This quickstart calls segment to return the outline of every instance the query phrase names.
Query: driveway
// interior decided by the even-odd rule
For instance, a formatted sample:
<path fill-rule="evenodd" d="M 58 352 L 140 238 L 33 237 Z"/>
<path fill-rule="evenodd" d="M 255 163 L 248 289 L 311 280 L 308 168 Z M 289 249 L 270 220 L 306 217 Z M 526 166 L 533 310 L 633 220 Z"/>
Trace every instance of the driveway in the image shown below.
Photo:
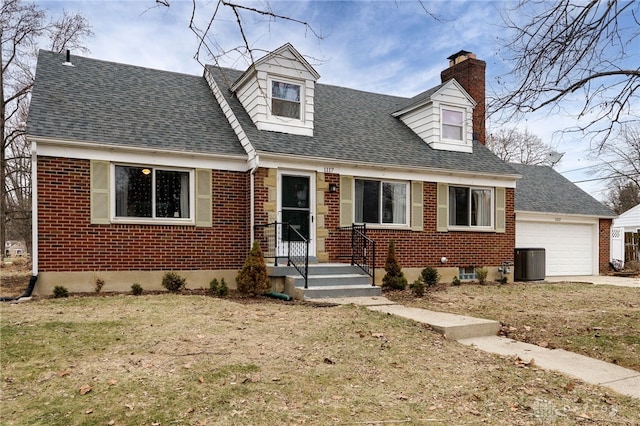
<path fill-rule="evenodd" d="M 640 277 L 626 277 L 608 276 L 599 275 L 595 276 L 568 276 L 546 277 L 545 282 L 578 282 L 589 283 L 597 285 L 609 285 L 640 288 Z"/>

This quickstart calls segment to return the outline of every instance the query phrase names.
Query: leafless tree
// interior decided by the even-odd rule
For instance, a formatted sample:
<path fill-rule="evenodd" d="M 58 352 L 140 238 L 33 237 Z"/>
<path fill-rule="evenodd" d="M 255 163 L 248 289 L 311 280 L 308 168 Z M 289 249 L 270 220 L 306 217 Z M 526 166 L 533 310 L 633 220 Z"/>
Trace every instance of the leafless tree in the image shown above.
<path fill-rule="evenodd" d="M 564 105 L 578 105 L 576 114 L 579 124 L 567 130 L 580 132 L 591 137 L 592 147 L 597 150 L 625 124 L 640 120 L 638 108 L 640 104 L 640 71 L 638 53 L 640 30 L 640 3 L 636 0 L 562 0 L 551 2 L 544 0 L 522 0 L 503 16 L 510 39 L 504 41 L 503 51 L 505 62 L 512 65 L 513 85 L 505 83 L 504 91 L 489 103 L 489 110 L 496 117 L 514 118 L 522 114 L 542 110 L 558 114 Z"/>
<path fill-rule="evenodd" d="M 611 189 L 608 194 L 608 204 L 617 212 L 623 212 L 640 203 L 640 125 L 625 125 L 616 138 L 609 141 L 604 145 L 599 157 L 601 161 L 596 173 L 603 179 L 608 182 Z"/>
<path fill-rule="evenodd" d="M 541 138 L 531 133 L 527 130 L 521 131 L 515 128 L 501 128 L 496 131 L 490 133 L 487 139 L 486 146 L 505 162 L 510 162 L 533 165 L 544 165 L 553 166 L 559 160 L 553 158 L 550 154 L 554 153 L 551 147 L 543 142 Z"/>
<path fill-rule="evenodd" d="M 7 224 L 11 223 L 12 235 L 24 238 L 30 246 L 31 188 L 31 174 L 30 149 L 24 136 L 26 116 L 30 94 L 34 83 L 36 57 L 38 47 L 43 47 L 60 53 L 67 48 L 87 52 L 80 42 L 93 34 L 89 23 L 82 15 L 63 12 L 62 16 L 54 20 L 48 20 L 46 14 L 38 5 L 20 0 L 4 0 L 0 10 L 0 41 L 2 53 L 0 63 L 1 72 L 0 81 L 0 117 L 2 140 L 0 171 L 1 192 L 0 197 L 0 246 L 3 252 L 7 235 Z"/>

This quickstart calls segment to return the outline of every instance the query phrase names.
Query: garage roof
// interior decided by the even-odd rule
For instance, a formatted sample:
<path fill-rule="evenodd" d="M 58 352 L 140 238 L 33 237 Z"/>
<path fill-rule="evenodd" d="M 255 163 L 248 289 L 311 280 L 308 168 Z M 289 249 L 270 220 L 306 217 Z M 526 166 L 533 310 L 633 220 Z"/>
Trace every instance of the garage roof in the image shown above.
<path fill-rule="evenodd" d="M 510 166 L 523 176 L 517 183 L 515 194 L 515 211 L 525 212 L 550 213 L 580 215 L 604 218 L 613 218 L 617 216 L 613 211 L 548 166 L 541 166 L 510 163 Z"/>

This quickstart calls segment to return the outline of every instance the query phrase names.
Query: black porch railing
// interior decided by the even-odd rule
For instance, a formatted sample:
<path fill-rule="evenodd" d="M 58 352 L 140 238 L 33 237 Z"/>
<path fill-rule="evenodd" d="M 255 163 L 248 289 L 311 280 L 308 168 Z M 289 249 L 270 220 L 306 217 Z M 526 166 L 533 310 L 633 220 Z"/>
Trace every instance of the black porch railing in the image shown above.
<path fill-rule="evenodd" d="M 308 288 L 308 271 L 309 249 L 309 240 L 302 235 L 292 226 L 288 223 L 276 222 L 267 224 L 254 226 L 254 239 L 259 242 L 265 258 L 274 258 L 274 266 L 278 266 L 279 261 L 286 260 L 287 266 L 293 266 L 304 279 L 304 289 Z"/>
<path fill-rule="evenodd" d="M 368 275 L 372 278 L 372 285 L 375 286 L 375 241 L 366 236 L 366 224 L 353 224 L 350 226 L 337 228 L 337 235 L 339 239 L 338 250 L 338 259 L 348 259 L 352 265 L 356 265 Z"/>

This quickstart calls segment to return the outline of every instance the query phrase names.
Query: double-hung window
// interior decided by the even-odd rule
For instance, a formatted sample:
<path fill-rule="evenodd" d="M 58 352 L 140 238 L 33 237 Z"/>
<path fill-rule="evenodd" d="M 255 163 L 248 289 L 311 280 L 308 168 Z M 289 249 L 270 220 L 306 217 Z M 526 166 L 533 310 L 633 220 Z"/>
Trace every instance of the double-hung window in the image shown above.
<path fill-rule="evenodd" d="M 449 186 L 448 208 L 449 214 L 449 221 L 448 223 L 450 227 L 466 227 L 489 228 L 493 226 L 492 217 L 493 219 L 493 190 L 490 188 L 480 188 Z"/>
<path fill-rule="evenodd" d="M 458 110 L 443 108 L 442 111 L 442 137 L 446 139 L 459 141 L 463 141 L 464 133 L 464 113 L 462 110 Z"/>
<path fill-rule="evenodd" d="M 355 179 L 355 223 L 407 225 L 408 221 L 407 207 L 408 203 L 408 183 L 404 182 L 397 182 Z"/>
<path fill-rule="evenodd" d="M 283 81 L 271 80 L 271 111 L 273 115 L 283 117 L 297 119 L 301 119 L 301 85 Z"/>
<path fill-rule="evenodd" d="M 184 220 L 189 220 L 193 218 L 191 203 L 192 197 L 192 186 L 193 176 L 191 171 L 185 170 L 166 169 L 138 166 L 115 165 L 115 215 L 117 219 Z"/>

